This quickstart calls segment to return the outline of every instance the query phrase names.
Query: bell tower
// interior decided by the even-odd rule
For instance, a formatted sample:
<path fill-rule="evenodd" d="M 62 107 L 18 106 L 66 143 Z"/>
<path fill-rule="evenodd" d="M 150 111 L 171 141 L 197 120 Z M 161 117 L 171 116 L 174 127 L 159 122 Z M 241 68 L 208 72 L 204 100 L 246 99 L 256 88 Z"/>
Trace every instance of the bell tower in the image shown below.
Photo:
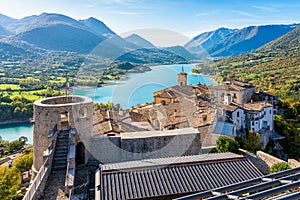
<path fill-rule="evenodd" d="M 187 73 L 184 72 L 184 68 L 182 66 L 182 72 L 178 74 L 178 86 L 186 86 L 187 84 Z"/>

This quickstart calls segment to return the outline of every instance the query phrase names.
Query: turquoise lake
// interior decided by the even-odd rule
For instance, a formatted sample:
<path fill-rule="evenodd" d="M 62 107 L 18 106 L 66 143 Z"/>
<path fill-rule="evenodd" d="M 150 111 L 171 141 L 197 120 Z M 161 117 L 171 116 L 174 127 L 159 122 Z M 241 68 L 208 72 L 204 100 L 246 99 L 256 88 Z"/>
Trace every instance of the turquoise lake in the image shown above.
<path fill-rule="evenodd" d="M 199 83 L 203 84 L 210 85 L 214 84 L 210 76 L 196 75 L 191 73 L 192 69 L 195 66 L 192 64 L 185 64 L 183 65 L 166 65 L 156 66 L 152 67 L 152 71 L 136 74 L 128 74 L 128 79 L 124 81 L 117 82 L 117 84 L 103 87 L 96 88 L 82 89 L 75 89 L 71 91 L 73 95 L 78 95 L 87 96 L 93 99 L 94 102 L 99 102 L 106 103 L 109 101 L 120 104 L 124 108 L 130 108 L 135 105 L 153 101 L 153 92 L 172 86 L 177 85 L 177 74 L 182 71 L 182 67 L 187 74 L 188 72 L 188 84 L 195 84 Z M 32 125 L 29 123 L 22 123 L 18 124 L 0 125 L 0 136 L 5 140 L 13 141 L 17 139 L 21 136 L 25 136 L 29 139 L 28 143 L 32 143 Z"/>

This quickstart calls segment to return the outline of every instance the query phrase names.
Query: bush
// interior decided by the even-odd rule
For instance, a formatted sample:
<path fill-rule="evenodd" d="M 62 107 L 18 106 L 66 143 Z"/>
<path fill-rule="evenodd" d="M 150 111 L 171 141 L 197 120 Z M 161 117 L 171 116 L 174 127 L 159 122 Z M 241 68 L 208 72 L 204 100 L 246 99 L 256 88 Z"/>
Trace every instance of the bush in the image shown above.
<path fill-rule="evenodd" d="M 236 141 L 228 137 L 224 136 L 220 136 L 217 141 L 216 144 L 216 148 L 217 152 L 227 152 L 229 151 L 234 153 L 238 153 L 239 151 L 239 143 Z"/>
<path fill-rule="evenodd" d="M 16 171 L 20 173 L 30 170 L 32 166 L 33 162 L 33 152 L 31 151 L 30 153 L 26 154 L 23 155 L 17 158 L 13 163 L 13 167 Z"/>
<path fill-rule="evenodd" d="M 21 183 L 21 178 L 19 174 L 13 169 L 11 169 L 7 167 L 0 167 L 0 199 L 3 200 L 9 200 L 16 199 L 18 195 L 17 196 L 18 187 Z"/>
<path fill-rule="evenodd" d="M 273 174 L 271 173 L 275 173 L 289 169 L 291 169 L 290 165 L 284 162 L 282 162 L 280 163 L 274 164 L 270 169 L 270 173 Z"/>

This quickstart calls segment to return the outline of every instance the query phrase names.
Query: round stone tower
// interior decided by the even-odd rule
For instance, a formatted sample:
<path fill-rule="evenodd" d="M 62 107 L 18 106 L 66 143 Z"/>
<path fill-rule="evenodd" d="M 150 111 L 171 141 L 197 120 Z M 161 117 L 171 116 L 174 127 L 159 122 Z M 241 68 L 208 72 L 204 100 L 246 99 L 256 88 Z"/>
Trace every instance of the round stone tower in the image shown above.
<path fill-rule="evenodd" d="M 34 148 L 34 169 L 38 171 L 43 164 L 43 153 L 47 148 L 51 141 L 49 135 L 52 131 L 57 129 L 59 131 L 66 129 L 75 128 L 78 134 L 91 135 L 92 131 L 93 121 L 93 102 L 91 98 L 80 96 L 58 96 L 44 99 L 36 101 L 33 106 L 34 112 L 33 142 Z"/>

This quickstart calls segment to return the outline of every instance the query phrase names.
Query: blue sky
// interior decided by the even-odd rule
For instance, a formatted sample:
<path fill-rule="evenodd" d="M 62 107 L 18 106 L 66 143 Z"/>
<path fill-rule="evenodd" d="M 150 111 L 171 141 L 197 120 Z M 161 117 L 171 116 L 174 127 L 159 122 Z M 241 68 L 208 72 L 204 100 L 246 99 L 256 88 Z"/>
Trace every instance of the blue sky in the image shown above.
<path fill-rule="evenodd" d="M 193 37 L 203 32 L 215 29 L 220 27 L 239 28 L 251 25 L 300 23 L 300 1 L 292 0 L 243 0 L 162 0 L 0 0 L 0 13 L 15 18 L 21 18 L 29 15 L 38 14 L 45 12 L 52 12 L 64 14 L 76 19 L 84 19 L 92 16 L 104 22 L 114 31 L 118 34 L 137 29 L 152 28 L 160 28 L 173 30 L 189 37 Z"/>

